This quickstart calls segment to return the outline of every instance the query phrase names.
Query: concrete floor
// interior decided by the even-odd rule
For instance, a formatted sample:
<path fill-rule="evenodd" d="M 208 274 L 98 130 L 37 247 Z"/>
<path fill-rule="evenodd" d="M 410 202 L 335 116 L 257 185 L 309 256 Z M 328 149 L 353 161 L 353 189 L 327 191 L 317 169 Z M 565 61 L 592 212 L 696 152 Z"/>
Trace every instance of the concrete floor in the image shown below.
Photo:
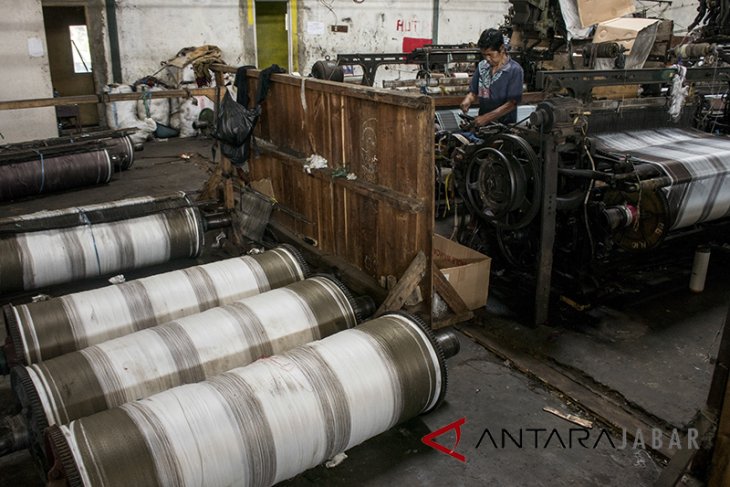
<path fill-rule="evenodd" d="M 449 361 L 449 389 L 446 402 L 437 410 L 399 426 L 348 451 L 348 458 L 335 468 L 316 467 L 285 483 L 293 486 L 314 485 L 461 485 L 534 486 L 563 485 L 652 486 L 664 466 L 644 449 L 621 448 L 621 435 L 597 422 L 584 446 L 568 442 L 575 425 L 542 410 L 546 406 L 591 419 L 579 406 L 524 375 L 462 334 L 462 352 Z M 531 353 L 542 355 L 583 373 L 669 425 L 685 427 L 705 400 L 730 291 L 730 284 L 722 272 L 715 272 L 701 296 L 679 289 L 673 293 L 619 309 L 603 308 L 583 326 L 526 328 L 511 319 L 509 313 L 495 301 L 474 322 L 507 343 L 517 343 Z M 145 194 L 161 194 L 171 190 L 197 191 L 207 177 L 207 167 L 178 158 L 179 153 L 195 152 L 209 156 L 210 140 L 173 140 L 148 143 L 131 171 L 117 175 L 109 185 L 0 205 L 0 215 L 17 214 Z M 0 485 L 43 485 L 27 453 L 20 452 L 0 460 Z M 466 464 L 422 444 L 422 436 L 465 417 L 456 451 L 466 456 Z M 503 429 L 516 437 L 522 429 L 525 438 L 521 449 L 508 442 L 503 449 L 500 442 Z M 53 295 L 101 285 L 103 280 L 79 285 L 58 287 L 47 291 Z M 0 409 L 6 406 L 10 392 L 7 381 L 0 378 Z M 450 448 L 457 440 L 453 429 L 436 440 Z M 127 275 L 128 279 L 161 271 L 150 269 Z M 565 448 L 555 436 L 545 447 L 547 436 L 554 431 L 563 441 Z M 486 436 L 479 442 L 486 429 L 495 439 L 494 444 Z M 194 263 L 182 261 L 167 267 L 180 267 Z M 605 427 L 604 438 L 592 449 Z M 538 434 L 537 448 L 532 439 Z"/>

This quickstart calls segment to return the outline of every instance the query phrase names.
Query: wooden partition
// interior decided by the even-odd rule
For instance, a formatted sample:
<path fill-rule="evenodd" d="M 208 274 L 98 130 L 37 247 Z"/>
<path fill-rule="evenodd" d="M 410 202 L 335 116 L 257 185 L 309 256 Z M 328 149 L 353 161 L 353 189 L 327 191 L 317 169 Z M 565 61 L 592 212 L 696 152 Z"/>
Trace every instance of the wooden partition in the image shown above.
<path fill-rule="evenodd" d="M 421 289 L 428 311 L 431 298 L 431 252 L 434 221 L 434 108 L 432 99 L 425 96 L 401 94 L 371 88 L 283 75 L 274 75 L 257 130 L 257 143 L 250 163 L 251 181 L 266 179 L 271 181 L 277 201 L 302 216 L 295 217 L 285 212 L 275 212 L 275 220 L 326 253 L 336 255 L 380 282 L 388 276 L 400 277 L 420 250 L 428 259 Z M 315 153 L 328 161 L 328 169 L 305 172 L 306 159 Z M 255 94 L 259 71 L 249 71 L 250 92 Z M 332 176 L 342 168 L 356 176 L 355 180 Z"/>

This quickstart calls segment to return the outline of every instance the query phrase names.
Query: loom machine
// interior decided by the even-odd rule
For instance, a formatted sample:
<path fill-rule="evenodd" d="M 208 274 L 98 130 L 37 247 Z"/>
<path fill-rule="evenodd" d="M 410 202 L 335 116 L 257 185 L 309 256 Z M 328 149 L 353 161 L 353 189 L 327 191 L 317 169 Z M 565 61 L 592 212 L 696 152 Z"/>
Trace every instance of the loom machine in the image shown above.
<path fill-rule="evenodd" d="M 436 146 L 437 165 L 451 166 L 455 187 L 468 212 L 457 229 L 462 242 L 496 259 L 495 279 L 525 308 L 525 293 L 534 295 L 535 323 L 547 322 L 549 306 L 558 300 L 582 311 L 601 300 L 647 288 L 644 272 L 664 272 L 668 266 L 692 257 L 696 244 L 727 243 L 730 239 L 730 137 L 718 133 L 708 133 L 692 127 L 707 114 L 698 98 L 688 97 L 674 121 L 668 112 L 672 104 L 671 96 L 594 101 L 590 95 L 593 87 L 632 84 L 667 86 L 681 72 L 696 94 L 730 73 L 727 67 L 695 67 L 685 71 L 678 68 L 594 71 L 538 71 L 535 85 L 549 94 L 523 122 L 511 126 L 491 125 L 471 134 L 457 131 L 439 133 Z"/>

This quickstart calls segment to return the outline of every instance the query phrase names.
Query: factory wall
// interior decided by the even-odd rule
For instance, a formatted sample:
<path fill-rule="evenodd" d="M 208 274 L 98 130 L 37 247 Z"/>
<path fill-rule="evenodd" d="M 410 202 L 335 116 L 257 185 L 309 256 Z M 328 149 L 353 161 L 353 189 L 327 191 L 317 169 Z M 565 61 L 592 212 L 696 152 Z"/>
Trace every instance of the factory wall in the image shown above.
<path fill-rule="evenodd" d="M 338 53 L 357 53 L 398 52 L 408 51 L 427 41 L 442 44 L 456 44 L 475 42 L 483 29 L 501 24 L 508 9 L 508 2 L 504 0 L 488 0 L 479 4 L 466 0 L 373 0 L 301 2 L 299 15 L 300 41 L 299 63 L 301 74 L 309 74 L 314 63 L 326 56 L 334 59 Z M 392 65 L 378 71 L 376 86 L 384 79 L 413 78 L 414 67 Z M 331 31 L 334 25 L 340 26 L 337 32 Z M 438 13 L 434 16 L 434 5 L 438 5 Z"/>
<path fill-rule="evenodd" d="M 209 44 L 217 45 L 222 51 L 224 60 L 231 65 L 252 63 L 254 54 L 253 27 L 249 26 L 245 14 L 245 1 L 231 0 L 117 0 L 117 19 L 123 80 L 130 83 L 144 76 L 151 75 L 160 68 L 160 63 L 176 55 L 179 50 L 185 47 Z"/>
<path fill-rule="evenodd" d="M 0 43 L 3 47 L 0 53 L 0 66 L 2 66 L 3 81 L 0 85 L 0 101 L 52 97 L 52 88 L 47 56 L 47 47 L 40 0 L 1 0 L 0 8 Z M 57 134 L 54 108 L 36 108 L 25 110 L 14 110 L 0 111 L 0 144 L 53 136 Z"/>

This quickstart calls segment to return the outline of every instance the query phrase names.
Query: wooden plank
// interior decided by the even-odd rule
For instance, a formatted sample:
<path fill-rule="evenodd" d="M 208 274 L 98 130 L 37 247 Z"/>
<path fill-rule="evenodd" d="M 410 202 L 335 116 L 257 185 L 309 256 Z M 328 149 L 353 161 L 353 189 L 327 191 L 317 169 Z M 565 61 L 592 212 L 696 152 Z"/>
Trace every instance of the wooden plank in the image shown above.
<path fill-rule="evenodd" d="M 441 108 L 451 107 L 452 108 L 458 108 L 461 102 L 464 98 L 464 95 L 446 95 L 442 96 L 432 96 L 436 107 Z M 545 99 L 545 93 L 541 92 L 524 92 L 522 98 L 521 105 L 527 105 L 539 103 Z M 477 102 L 472 106 L 477 107 Z"/>
<path fill-rule="evenodd" d="M 345 187 L 348 190 L 363 196 L 366 196 L 386 203 L 401 211 L 412 213 L 419 213 L 425 210 L 426 206 L 423 200 L 410 197 L 391 190 L 389 188 L 366 182 L 359 179 L 350 181 L 344 178 L 340 178 L 332 179 L 333 170 L 330 168 L 324 168 L 313 171 L 310 175 L 302 175 L 302 177 L 314 177 L 323 180 L 331 180 L 333 184 Z M 301 171 L 306 161 L 304 158 L 297 157 L 283 152 L 270 144 L 263 142 L 259 142 L 258 147 L 262 152 L 274 156 L 279 160 L 290 166 L 294 166 Z"/>
<path fill-rule="evenodd" d="M 434 265 L 432 268 L 434 292 L 439 294 L 444 301 L 455 314 L 461 314 L 470 311 L 461 297 L 451 284 L 445 277 L 438 267 Z"/>
<path fill-rule="evenodd" d="M 584 409 L 606 423 L 615 427 L 626 431 L 628 436 L 633 439 L 632 432 L 641 431 L 644 438 L 652 438 L 652 428 L 664 430 L 661 448 L 653 451 L 667 458 L 672 458 L 677 451 L 663 446 L 669 444 L 670 437 L 661 425 L 651 423 L 634 415 L 627 411 L 611 397 L 593 390 L 573 377 L 568 376 L 565 371 L 556 369 L 546 361 L 532 356 L 524 352 L 501 344 L 480 327 L 472 325 L 467 325 L 458 328 L 465 334 L 501 358 L 510 361 L 514 367 L 527 375 L 536 379 L 553 389 L 558 390 Z M 646 448 L 652 448 L 651 442 L 646 442 Z"/>
<path fill-rule="evenodd" d="M 474 317 L 474 313 L 471 311 L 466 311 L 466 312 L 450 316 L 446 318 L 438 320 L 433 322 L 432 327 L 435 330 L 455 325 L 466 322 L 470 320 Z"/>
<path fill-rule="evenodd" d="M 120 101 L 138 100 L 142 98 L 143 94 L 139 92 L 130 93 L 82 95 L 36 99 L 29 99 L 10 101 L 4 101 L 0 102 L 0 110 L 21 109 L 47 107 L 69 105 L 79 105 L 105 103 Z M 152 98 L 172 98 L 194 96 L 207 96 L 213 98 L 215 97 L 215 88 L 201 88 L 192 90 L 184 89 L 145 92 Z"/>
<path fill-rule="evenodd" d="M 354 98 L 373 101 L 379 103 L 410 107 L 415 109 L 428 107 L 431 103 L 429 97 L 424 95 L 409 94 L 365 86 L 328 81 L 311 78 L 304 78 L 286 74 L 275 74 L 270 78 L 280 84 L 294 86 L 299 90 L 303 79 L 308 90 L 325 92 L 331 94 L 345 95 L 349 98 Z M 213 64 L 211 68 L 214 71 L 235 72 L 235 67 L 232 71 L 230 66 Z M 260 71 L 251 69 L 246 73 L 249 78 L 258 78 Z"/>
<path fill-rule="evenodd" d="M 721 339 L 707 403 L 708 409 L 717 412 L 719 418 L 709 483 L 709 487 L 717 487 L 730 485 L 730 306 L 729 304 Z"/>
<path fill-rule="evenodd" d="M 222 182 L 222 172 L 220 164 L 215 170 L 210 177 L 206 182 L 200 192 L 198 196 L 197 200 L 206 200 L 213 199 L 218 200 L 219 198 L 218 190 L 220 189 Z"/>
<path fill-rule="evenodd" d="M 375 317 L 387 312 L 400 310 L 408 297 L 413 293 L 416 287 L 421 281 L 426 274 L 428 260 L 423 252 L 419 251 L 401 277 L 396 285 L 391 291 L 375 313 Z"/>
<path fill-rule="evenodd" d="M 319 249 L 306 243 L 297 235 L 286 227 L 276 222 L 270 222 L 269 227 L 274 235 L 281 241 L 293 244 L 303 253 L 307 262 L 318 269 L 327 268 L 337 269 L 337 276 L 355 293 L 361 295 L 367 295 L 373 298 L 378 305 L 386 299 L 388 293 L 386 289 L 380 287 L 375 279 L 353 266 L 342 258 L 323 252 Z"/>

